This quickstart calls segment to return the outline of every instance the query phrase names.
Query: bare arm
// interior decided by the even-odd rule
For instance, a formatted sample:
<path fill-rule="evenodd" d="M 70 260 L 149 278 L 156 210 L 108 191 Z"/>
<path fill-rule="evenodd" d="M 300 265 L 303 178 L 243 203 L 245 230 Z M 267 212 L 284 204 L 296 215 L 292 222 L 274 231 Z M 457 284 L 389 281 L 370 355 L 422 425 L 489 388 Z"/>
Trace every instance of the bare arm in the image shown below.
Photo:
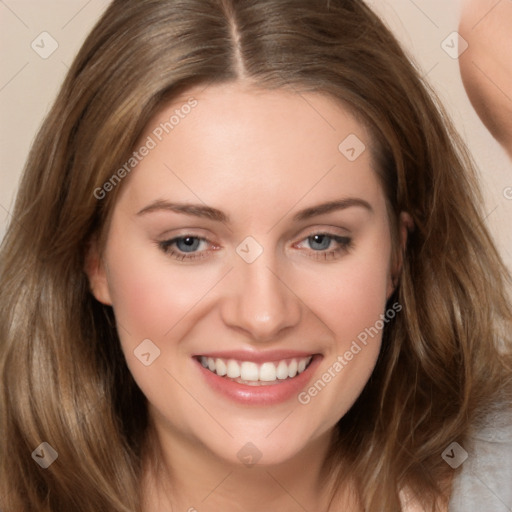
<path fill-rule="evenodd" d="M 491 133 L 505 148 L 512 158 L 512 0 L 463 0 L 459 32 L 469 45 L 468 49 L 461 55 L 459 62 L 463 82 L 471 103 L 482 120 Z"/>

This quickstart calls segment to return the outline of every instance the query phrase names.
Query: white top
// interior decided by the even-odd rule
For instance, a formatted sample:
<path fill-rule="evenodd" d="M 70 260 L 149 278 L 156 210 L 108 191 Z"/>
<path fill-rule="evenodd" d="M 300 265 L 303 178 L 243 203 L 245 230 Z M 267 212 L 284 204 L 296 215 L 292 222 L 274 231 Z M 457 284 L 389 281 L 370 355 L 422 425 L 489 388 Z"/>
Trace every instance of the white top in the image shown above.
<path fill-rule="evenodd" d="M 512 412 L 489 415 L 486 426 L 475 432 L 469 439 L 468 446 L 464 448 L 468 454 L 467 458 L 462 464 L 461 472 L 453 483 L 452 494 L 449 505 L 449 512 L 512 512 Z"/>

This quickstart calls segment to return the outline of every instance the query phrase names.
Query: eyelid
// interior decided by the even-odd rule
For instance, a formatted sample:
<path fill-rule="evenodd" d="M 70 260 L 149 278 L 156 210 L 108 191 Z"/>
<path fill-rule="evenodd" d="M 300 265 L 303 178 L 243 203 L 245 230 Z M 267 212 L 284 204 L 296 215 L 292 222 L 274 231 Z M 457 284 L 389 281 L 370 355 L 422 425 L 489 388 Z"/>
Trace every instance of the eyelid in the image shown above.
<path fill-rule="evenodd" d="M 207 239 L 211 235 L 211 231 L 207 229 L 196 227 L 190 226 L 186 226 L 181 228 L 167 229 L 158 232 L 157 238 L 161 239 L 166 241 L 178 238 L 187 237 L 194 237 Z"/>
<path fill-rule="evenodd" d="M 308 238 L 315 235 L 319 235 L 323 234 L 332 238 L 349 239 L 352 241 L 353 233 L 347 228 L 332 225 L 324 224 L 319 225 L 311 226 L 303 230 L 296 236 L 293 238 L 298 241 L 293 242 L 294 247 L 297 244 L 302 242 Z"/>
<path fill-rule="evenodd" d="M 297 243 L 302 243 L 312 237 L 317 236 L 325 236 L 330 238 L 331 239 L 336 240 L 351 241 L 352 237 L 350 236 L 333 233 L 326 231 L 317 231 L 312 233 L 301 238 Z"/>
<path fill-rule="evenodd" d="M 319 224 L 314 226 L 306 228 L 307 229 L 303 230 L 304 234 L 299 235 L 303 238 L 316 234 L 321 234 L 319 233 L 328 234 L 334 236 L 350 236 L 351 231 L 347 228 L 333 225 L 325 224 Z"/>

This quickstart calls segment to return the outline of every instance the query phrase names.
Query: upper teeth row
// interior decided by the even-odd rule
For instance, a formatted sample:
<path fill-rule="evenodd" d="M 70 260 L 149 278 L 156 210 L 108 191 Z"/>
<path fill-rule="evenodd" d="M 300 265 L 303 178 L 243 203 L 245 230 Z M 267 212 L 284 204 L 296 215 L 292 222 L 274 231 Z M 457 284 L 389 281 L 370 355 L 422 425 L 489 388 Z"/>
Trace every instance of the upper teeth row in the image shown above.
<path fill-rule="evenodd" d="M 247 381 L 265 381 L 269 382 L 278 379 L 282 380 L 295 377 L 298 373 L 302 373 L 312 358 L 312 356 L 298 359 L 284 360 L 277 362 L 266 362 L 260 365 L 249 361 L 239 362 L 231 359 L 227 360 L 216 358 L 202 356 L 200 359 L 201 364 L 206 368 L 220 376 L 226 376 L 232 378 L 240 378 Z"/>

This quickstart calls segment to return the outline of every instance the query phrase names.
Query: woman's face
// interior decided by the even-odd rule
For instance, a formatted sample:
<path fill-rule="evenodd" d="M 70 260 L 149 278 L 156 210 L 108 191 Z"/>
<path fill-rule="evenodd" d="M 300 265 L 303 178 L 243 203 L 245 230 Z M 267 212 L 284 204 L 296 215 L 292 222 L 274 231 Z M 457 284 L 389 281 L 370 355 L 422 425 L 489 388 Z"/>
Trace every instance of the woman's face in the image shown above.
<path fill-rule="evenodd" d="M 328 436 L 362 391 L 375 365 L 380 348 L 382 328 L 401 310 L 398 304 L 386 312 L 386 302 L 392 291 L 391 239 L 384 194 L 373 168 L 367 130 L 334 101 L 321 94 L 258 90 L 236 83 L 193 90 L 161 111 L 148 126 L 137 147 L 137 163 L 125 179 L 114 209 L 103 256 L 88 268 L 93 290 L 98 300 L 113 306 L 122 347 L 131 373 L 149 401 L 151 416 L 161 437 L 233 462 L 273 464 L 284 462 Z"/>

